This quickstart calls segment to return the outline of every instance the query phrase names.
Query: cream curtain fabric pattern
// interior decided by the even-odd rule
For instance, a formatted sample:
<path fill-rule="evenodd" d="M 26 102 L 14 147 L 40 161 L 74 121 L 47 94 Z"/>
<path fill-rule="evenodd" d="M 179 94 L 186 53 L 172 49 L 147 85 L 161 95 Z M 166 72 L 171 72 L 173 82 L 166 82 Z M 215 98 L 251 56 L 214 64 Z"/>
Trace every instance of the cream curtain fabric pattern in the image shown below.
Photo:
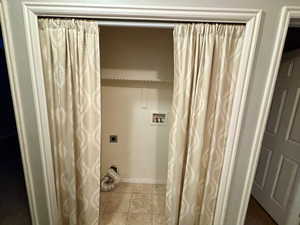
<path fill-rule="evenodd" d="M 101 132 L 100 87 L 101 83 L 100 74 L 100 64 L 99 33 L 97 24 L 91 21 L 87 21 L 66 19 L 39 19 L 39 29 L 45 88 L 47 104 L 54 169 L 57 204 L 59 214 L 55 224 L 66 225 L 99 225 L 99 219 L 100 171 L 100 148 Z"/>
<path fill-rule="evenodd" d="M 172 123 L 170 133 L 167 194 L 166 201 L 168 225 L 213 225 L 221 173 L 223 164 L 224 152 L 227 139 L 236 80 L 238 74 L 244 34 L 244 26 L 240 25 L 204 24 L 187 24 L 176 26 L 174 30 L 174 81 L 173 102 L 171 112 Z"/>

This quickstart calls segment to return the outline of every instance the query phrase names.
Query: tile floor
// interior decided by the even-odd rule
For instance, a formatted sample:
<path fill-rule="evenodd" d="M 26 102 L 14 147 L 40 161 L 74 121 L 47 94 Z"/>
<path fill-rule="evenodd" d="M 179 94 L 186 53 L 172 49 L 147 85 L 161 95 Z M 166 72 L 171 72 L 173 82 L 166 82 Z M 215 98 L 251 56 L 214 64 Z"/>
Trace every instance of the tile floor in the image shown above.
<path fill-rule="evenodd" d="M 165 202 L 165 185 L 138 184 L 122 183 L 112 192 L 101 192 L 101 212 L 102 218 L 101 225 L 166 225 L 164 212 Z M 253 197 L 251 197 L 246 218 L 245 225 L 277 225 L 272 219 L 257 202 Z"/>
<path fill-rule="evenodd" d="M 102 218 L 101 225 L 166 225 L 165 218 L 164 210 L 165 206 L 165 185 L 139 184 L 121 183 L 116 189 L 111 192 L 101 192 L 101 210 Z"/>

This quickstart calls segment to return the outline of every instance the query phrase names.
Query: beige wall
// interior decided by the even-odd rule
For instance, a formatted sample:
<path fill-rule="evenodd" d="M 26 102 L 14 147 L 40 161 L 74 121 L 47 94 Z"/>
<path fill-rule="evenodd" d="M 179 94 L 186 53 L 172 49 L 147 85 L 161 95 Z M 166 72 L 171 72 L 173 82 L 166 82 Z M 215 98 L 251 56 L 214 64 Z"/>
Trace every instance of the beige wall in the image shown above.
<path fill-rule="evenodd" d="M 172 93 L 171 87 L 152 83 L 134 82 L 125 82 L 115 81 L 113 82 L 103 82 L 102 93 L 102 156 L 101 162 L 102 164 L 102 174 L 106 172 L 107 168 L 112 165 L 116 165 L 119 169 L 122 179 L 130 182 L 153 183 L 166 183 L 167 171 L 168 143 L 168 125 L 164 126 L 151 125 L 151 112 L 169 112 L 171 103 Z M 118 143 L 109 143 L 109 135 L 118 135 Z"/>
<path fill-rule="evenodd" d="M 100 34 L 101 58 L 101 69 L 102 77 L 115 77 L 123 79 L 144 80 L 157 80 L 164 81 L 173 79 L 173 38 L 171 29 L 134 28 L 126 27 L 100 27 Z"/>
<path fill-rule="evenodd" d="M 119 169 L 122 179 L 126 181 L 148 183 L 165 183 L 167 175 L 168 139 L 168 134 L 169 128 L 167 123 L 165 126 L 157 126 L 151 125 L 151 113 L 156 112 L 169 113 L 172 97 L 172 83 L 150 82 L 145 82 L 140 80 L 171 80 L 173 76 L 173 48 L 172 31 L 168 30 L 135 28 L 120 28 L 116 27 L 110 28 L 105 27 L 100 30 L 101 62 L 102 77 L 115 77 L 123 79 L 134 79 L 139 81 L 134 82 L 130 81 L 106 80 L 102 82 L 102 171 L 102 176 L 111 165 L 116 165 Z M 118 143 L 109 143 L 109 135 L 118 135 Z"/>
<path fill-rule="evenodd" d="M 233 179 L 234 188 L 231 193 L 229 200 L 230 202 L 226 219 L 226 225 L 234 225 L 236 220 L 237 210 L 240 204 L 241 194 L 246 175 L 246 170 L 249 164 L 249 157 L 251 148 L 253 141 L 254 131 L 257 124 L 257 117 L 261 104 L 262 98 L 265 88 L 271 56 L 274 49 L 275 36 L 279 20 L 280 12 L 283 5 L 291 5 L 300 6 L 299 0 L 146 0 L 142 1 L 138 0 L 117 0 L 113 1 L 109 0 L 52 0 L 52 2 L 70 2 L 97 3 L 117 5 L 132 5 L 145 6 L 149 5 L 156 6 L 174 7 L 176 6 L 230 8 L 253 8 L 262 9 L 264 13 L 261 27 L 259 35 L 259 41 L 256 54 L 256 60 L 251 80 L 247 102 L 246 112 L 242 126 L 242 130 L 237 159 L 236 170 Z M 43 183 L 39 147 L 37 136 L 38 136 L 34 109 L 32 88 L 31 84 L 28 57 L 27 53 L 23 18 L 22 5 L 23 0 L 8 0 L 10 18 L 13 32 L 13 41 L 16 51 L 16 58 L 18 73 L 17 75 L 19 80 L 21 91 L 21 96 L 25 110 L 25 124 L 28 135 L 29 153 L 34 176 L 35 189 L 38 199 L 38 207 L 41 217 L 41 225 L 48 225 L 45 197 L 45 191 Z"/>

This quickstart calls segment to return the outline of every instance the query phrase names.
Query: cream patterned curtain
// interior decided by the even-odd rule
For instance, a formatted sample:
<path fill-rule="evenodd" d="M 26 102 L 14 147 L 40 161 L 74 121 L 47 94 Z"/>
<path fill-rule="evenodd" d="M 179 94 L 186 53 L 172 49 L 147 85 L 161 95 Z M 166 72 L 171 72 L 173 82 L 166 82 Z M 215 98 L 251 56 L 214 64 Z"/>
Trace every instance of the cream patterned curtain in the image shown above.
<path fill-rule="evenodd" d="M 55 182 L 58 212 L 60 213 L 55 224 L 66 225 L 99 225 L 100 163 L 101 118 L 100 105 L 100 66 L 99 33 L 97 24 L 94 22 L 78 20 L 64 19 L 39 19 L 39 28 L 41 45 L 44 79 L 46 93 L 52 150 L 54 165 Z"/>
<path fill-rule="evenodd" d="M 176 26 L 174 30 L 174 86 L 172 112 L 172 124 L 170 132 L 170 142 L 168 172 L 167 197 L 166 203 L 167 207 L 168 225 L 213 225 L 221 173 L 223 164 L 224 152 L 227 139 L 236 80 L 238 74 L 244 34 L 244 26 L 240 25 L 208 24 L 188 24 Z"/>

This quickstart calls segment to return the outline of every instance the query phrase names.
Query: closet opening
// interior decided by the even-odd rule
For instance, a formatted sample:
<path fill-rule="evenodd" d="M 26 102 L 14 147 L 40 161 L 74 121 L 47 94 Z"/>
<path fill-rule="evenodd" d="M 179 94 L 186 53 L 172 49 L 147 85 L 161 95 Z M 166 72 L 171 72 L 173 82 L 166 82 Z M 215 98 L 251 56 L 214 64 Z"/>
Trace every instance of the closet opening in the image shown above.
<path fill-rule="evenodd" d="M 46 104 L 52 155 L 53 167 L 57 208 L 61 220 L 67 222 L 72 219 L 89 223 L 100 221 L 104 224 L 118 223 L 131 224 L 166 224 L 167 220 L 174 220 L 175 223 L 192 224 L 199 220 L 200 208 L 209 213 L 201 218 L 202 222 L 209 224 L 219 212 L 215 210 L 218 199 L 218 192 L 223 184 L 221 178 L 223 165 L 228 161 L 225 156 L 226 149 L 232 145 L 228 137 L 234 122 L 237 93 L 242 81 L 238 82 L 241 71 L 240 66 L 244 45 L 245 25 L 236 25 L 203 23 L 175 24 L 174 28 L 151 26 L 125 26 L 113 25 L 101 26 L 101 22 L 77 19 L 43 18 L 38 21 L 39 35 L 43 72 L 43 84 Z"/>
<path fill-rule="evenodd" d="M 158 215 L 154 219 L 163 221 L 163 217 L 165 206 L 165 195 L 168 167 L 168 141 L 170 121 L 170 109 L 172 101 L 173 89 L 173 30 L 165 28 L 117 26 L 103 26 L 99 27 L 100 36 L 101 82 L 102 144 L 101 167 L 101 178 L 105 176 L 111 166 L 116 166 L 122 182 L 109 192 L 102 192 L 102 201 L 104 220 L 110 220 L 119 216 L 126 216 L 129 223 L 141 219 L 146 225 L 148 220 L 152 220 L 153 214 Z M 136 218 L 132 215 L 144 216 L 144 218 Z M 142 22 L 139 26 L 148 26 Z"/>
<path fill-rule="evenodd" d="M 9 224 L 18 225 L 31 225 L 30 213 L 26 189 L 19 143 L 12 99 L 10 87 L 5 53 L 4 42 L 2 37 L 2 33 L 0 33 L 0 100 L 1 104 L 0 111 L 0 147 L 1 151 L 0 164 L 0 178 L 1 182 L 0 187 L 0 225 L 5 225 Z"/>

